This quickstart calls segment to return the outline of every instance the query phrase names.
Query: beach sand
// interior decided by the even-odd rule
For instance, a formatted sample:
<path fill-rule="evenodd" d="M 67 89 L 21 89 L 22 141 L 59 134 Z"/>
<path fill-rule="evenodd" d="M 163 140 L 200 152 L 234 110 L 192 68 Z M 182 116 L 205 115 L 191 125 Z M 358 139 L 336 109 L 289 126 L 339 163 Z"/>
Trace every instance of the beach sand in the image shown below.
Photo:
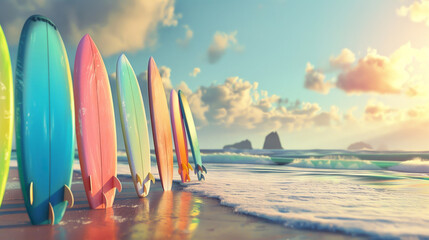
<path fill-rule="evenodd" d="M 178 183 L 173 183 L 173 191 L 164 193 L 159 182 L 152 186 L 148 197 L 140 199 L 136 195 L 131 178 L 127 176 L 119 176 L 122 183 L 123 189 L 121 193 L 117 193 L 113 208 L 105 210 L 90 210 L 86 197 L 79 172 L 74 172 L 72 189 L 75 199 L 75 206 L 67 210 L 61 223 L 54 226 L 35 226 L 31 225 L 24 206 L 16 167 L 11 167 L 8 182 L 8 186 L 0 212 L 0 239 L 206 239 L 297 239 L 348 239 L 352 237 L 341 234 L 306 230 L 291 229 L 278 224 L 250 216 L 234 213 L 232 208 L 221 206 L 219 200 L 200 196 L 183 190 L 182 186 Z"/>

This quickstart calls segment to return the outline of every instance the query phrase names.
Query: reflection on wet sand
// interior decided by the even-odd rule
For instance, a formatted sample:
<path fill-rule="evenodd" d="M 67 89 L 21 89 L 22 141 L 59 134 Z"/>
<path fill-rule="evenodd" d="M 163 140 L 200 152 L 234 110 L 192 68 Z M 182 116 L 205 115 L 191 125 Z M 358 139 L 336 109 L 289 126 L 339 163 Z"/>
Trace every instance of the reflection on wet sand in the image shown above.
<path fill-rule="evenodd" d="M 117 235 L 118 227 L 117 229 L 114 213 L 114 208 L 109 208 L 104 210 L 93 210 L 89 211 L 89 219 L 91 219 L 91 223 L 84 225 L 83 237 L 80 239 L 108 239 L 117 240 Z"/>
<path fill-rule="evenodd" d="M 134 222 L 128 230 L 127 239 L 191 239 L 193 233 L 198 226 L 199 221 L 198 218 L 201 200 L 195 201 L 195 197 L 189 192 L 177 192 L 169 191 L 167 192 L 159 192 L 156 194 L 152 194 L 150 199 L 145 198 L 141 199 L 139 206 L 137 207 L 133 217 Z"/>
<path fill-rule="evenodd" d="M 173 191 L 165 191 L 162 195 L 156 208 L 156 214 L 152 217 L 155 221 L 155 225 L 154 239 L 171 239 L 173 235 L 174 229 L 172 214 L 173 212 Z"/>
<path fill-rule="evenodd" d="M 130 229 L 130 234 L 128 239 L 150 239 L 150 237 L 153 233 L 150 227 L 152 223 L 149 212 L 150 212 L 150 204 L 148 199 L 146 198 L 141 198 L 139 207 L 136 209 L 133 226 Z"/>
<path fill-rule="evenodd" d="M 189 233 L 188 228 L 190 221 L 190 214 L 192 198 L 192 194 L 188 192 L 178 192 L 175 197 L 177 204 L 175 205 L 175 209 L 174 214 L 177 219 L 177 221 L 175 225 L 175 229 L 177 230 L 177 234 L 180 239 L 189 239 Z"/>
<path fill-rule="evenodd" d="M 177 236 L 180 239 L 189 239 L 192 237 L 192 233 L 195 231 L 198 226 L 199 222 L 198 216 L 200 212 L 199 208 L 200 208 L 201 199 L 197 198 L 193 201 L 192 193 L 188 192 L 178 192 L 177 195 L 178 202 L 176 210 L 177 215 L 178 219 L 176 224 Z"/>
<path fill-rule="evenodd" d="M 195 197 L 193 205 L 192 204 L 192 209 L 190 214 L 191 218 L 191 222 L 188 228 L 188 229 L 190 233 L 189 238 L 191 237 L 193 232 L 197 229 L 200 221 L 199 217 L 201 204 L 203 203 L 203 200 L 201 198 L 197 197 Z"/>

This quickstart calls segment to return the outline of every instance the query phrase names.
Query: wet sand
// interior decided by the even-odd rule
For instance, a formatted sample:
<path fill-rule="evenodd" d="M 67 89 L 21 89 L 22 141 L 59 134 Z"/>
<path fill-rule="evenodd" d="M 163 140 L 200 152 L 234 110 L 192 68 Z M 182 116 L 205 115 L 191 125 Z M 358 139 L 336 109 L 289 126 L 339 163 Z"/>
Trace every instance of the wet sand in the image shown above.
<path fill-rule="evenodd" d="M 35 226 L 31 225 L 25 209 L 20 187 L 17 169 L 12 166 L 9 177 L 8 185 L 0 212 L 0 239 L 115 239 L 244 239 L 287 239 L 291 238 L 300 239 L 348 239 L 352 237 L 340 234 L 316 231 L 290 229 L 278 224 L 250 216 L 234 213 L 232 209 L 220 205 L 217 199 L 203 197 L 183 190 L 182 186 L 177 183 L 173 183 L 173 191 L 163 193 L 160 183 L 153 184 L 148 198 L 137 198 L 131 178 L 126 176 L 119 176 L 124 190 L 117 194 L 113 208 L 105 210 L 90 210 L 79 172 L 74 173 L 72 189 L 75 199 L 75 206 L 67 210 L 61 223 L 54 226 Z"/>

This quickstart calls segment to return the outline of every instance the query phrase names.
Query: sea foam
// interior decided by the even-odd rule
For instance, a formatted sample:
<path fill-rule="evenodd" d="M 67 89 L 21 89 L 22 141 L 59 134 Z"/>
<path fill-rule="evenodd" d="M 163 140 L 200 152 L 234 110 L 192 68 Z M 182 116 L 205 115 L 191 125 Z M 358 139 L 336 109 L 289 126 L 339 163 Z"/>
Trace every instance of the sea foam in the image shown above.
<path fill-rule="evenodd" d="M 380 170 L 353 170 L 335 169 L 299 168 L 286 165 L 281 166 L 267 165 L 207 164 L 208 173 L 205 182 L 192 182 L 186 185 L 185 190 L 220 199 L 221 204 L 232 207 L 238 212 L 260 217 L 283 224 L 288 227 L 304 229 L 315 229 L 335 232 L 339 231 L 351 235 L 363 235 L 375 238 L 406 238 L 429 237 L 429 224 L 428 205 L 429 194 L 424 188 L 408 187 L 412 185 L 425 184 L 425 180 L 421 179 L 405 178 L 392 171 Z"/>
<path fill-rule="evenodd" d="M 429 173 L 429 162 L 428 160 L 424 160 L 420 158 L 416 158 L 414 159 L 402 162 L 399 164 L 395 166 L 390 167 L 389 170 L 404 172 L 417 173 Z"/>

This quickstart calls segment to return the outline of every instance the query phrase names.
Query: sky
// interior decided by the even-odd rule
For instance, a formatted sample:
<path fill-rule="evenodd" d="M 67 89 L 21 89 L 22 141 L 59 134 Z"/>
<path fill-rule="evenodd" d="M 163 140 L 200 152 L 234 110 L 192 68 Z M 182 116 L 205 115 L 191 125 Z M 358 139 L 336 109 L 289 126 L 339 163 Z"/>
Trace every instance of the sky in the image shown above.
<path fill-rule="evenodd" d="M 116 61 L 121 53 L 125 53 L 139 78 L 144 101 L 147 106 L 146 70 L 149 57 L 153 56 L 160 69 L 166 90 L 181 89 L 188 97 L 196 124 L 201 149 L 221 148 L 225 145 L 249 139 L 254 148 L 262 148 L 265 136 L 272 131 L 278 131 L 284 149 L 343 149 L 354 142 L 365 141 L 376 149 L 401 150 L 429 150 L 429 69 L 429 0 L 326 0 L 322 1 L 298 0 L 230 1 L 150 0 L 74 0 L 1 0 L 0 5 L 0 22 L 9 44 L 12 61 L 15 67 L 19 35 L 26 18 L 34 14 L 44 14 L 57 25 L 66 46 L 72 70 L 77 44 L 83 35 L 89 32 L 103 56 L 113 86 L 115 81 Z M 123 148 L 122 133 L 117 115 L 118 148 Z"/>

